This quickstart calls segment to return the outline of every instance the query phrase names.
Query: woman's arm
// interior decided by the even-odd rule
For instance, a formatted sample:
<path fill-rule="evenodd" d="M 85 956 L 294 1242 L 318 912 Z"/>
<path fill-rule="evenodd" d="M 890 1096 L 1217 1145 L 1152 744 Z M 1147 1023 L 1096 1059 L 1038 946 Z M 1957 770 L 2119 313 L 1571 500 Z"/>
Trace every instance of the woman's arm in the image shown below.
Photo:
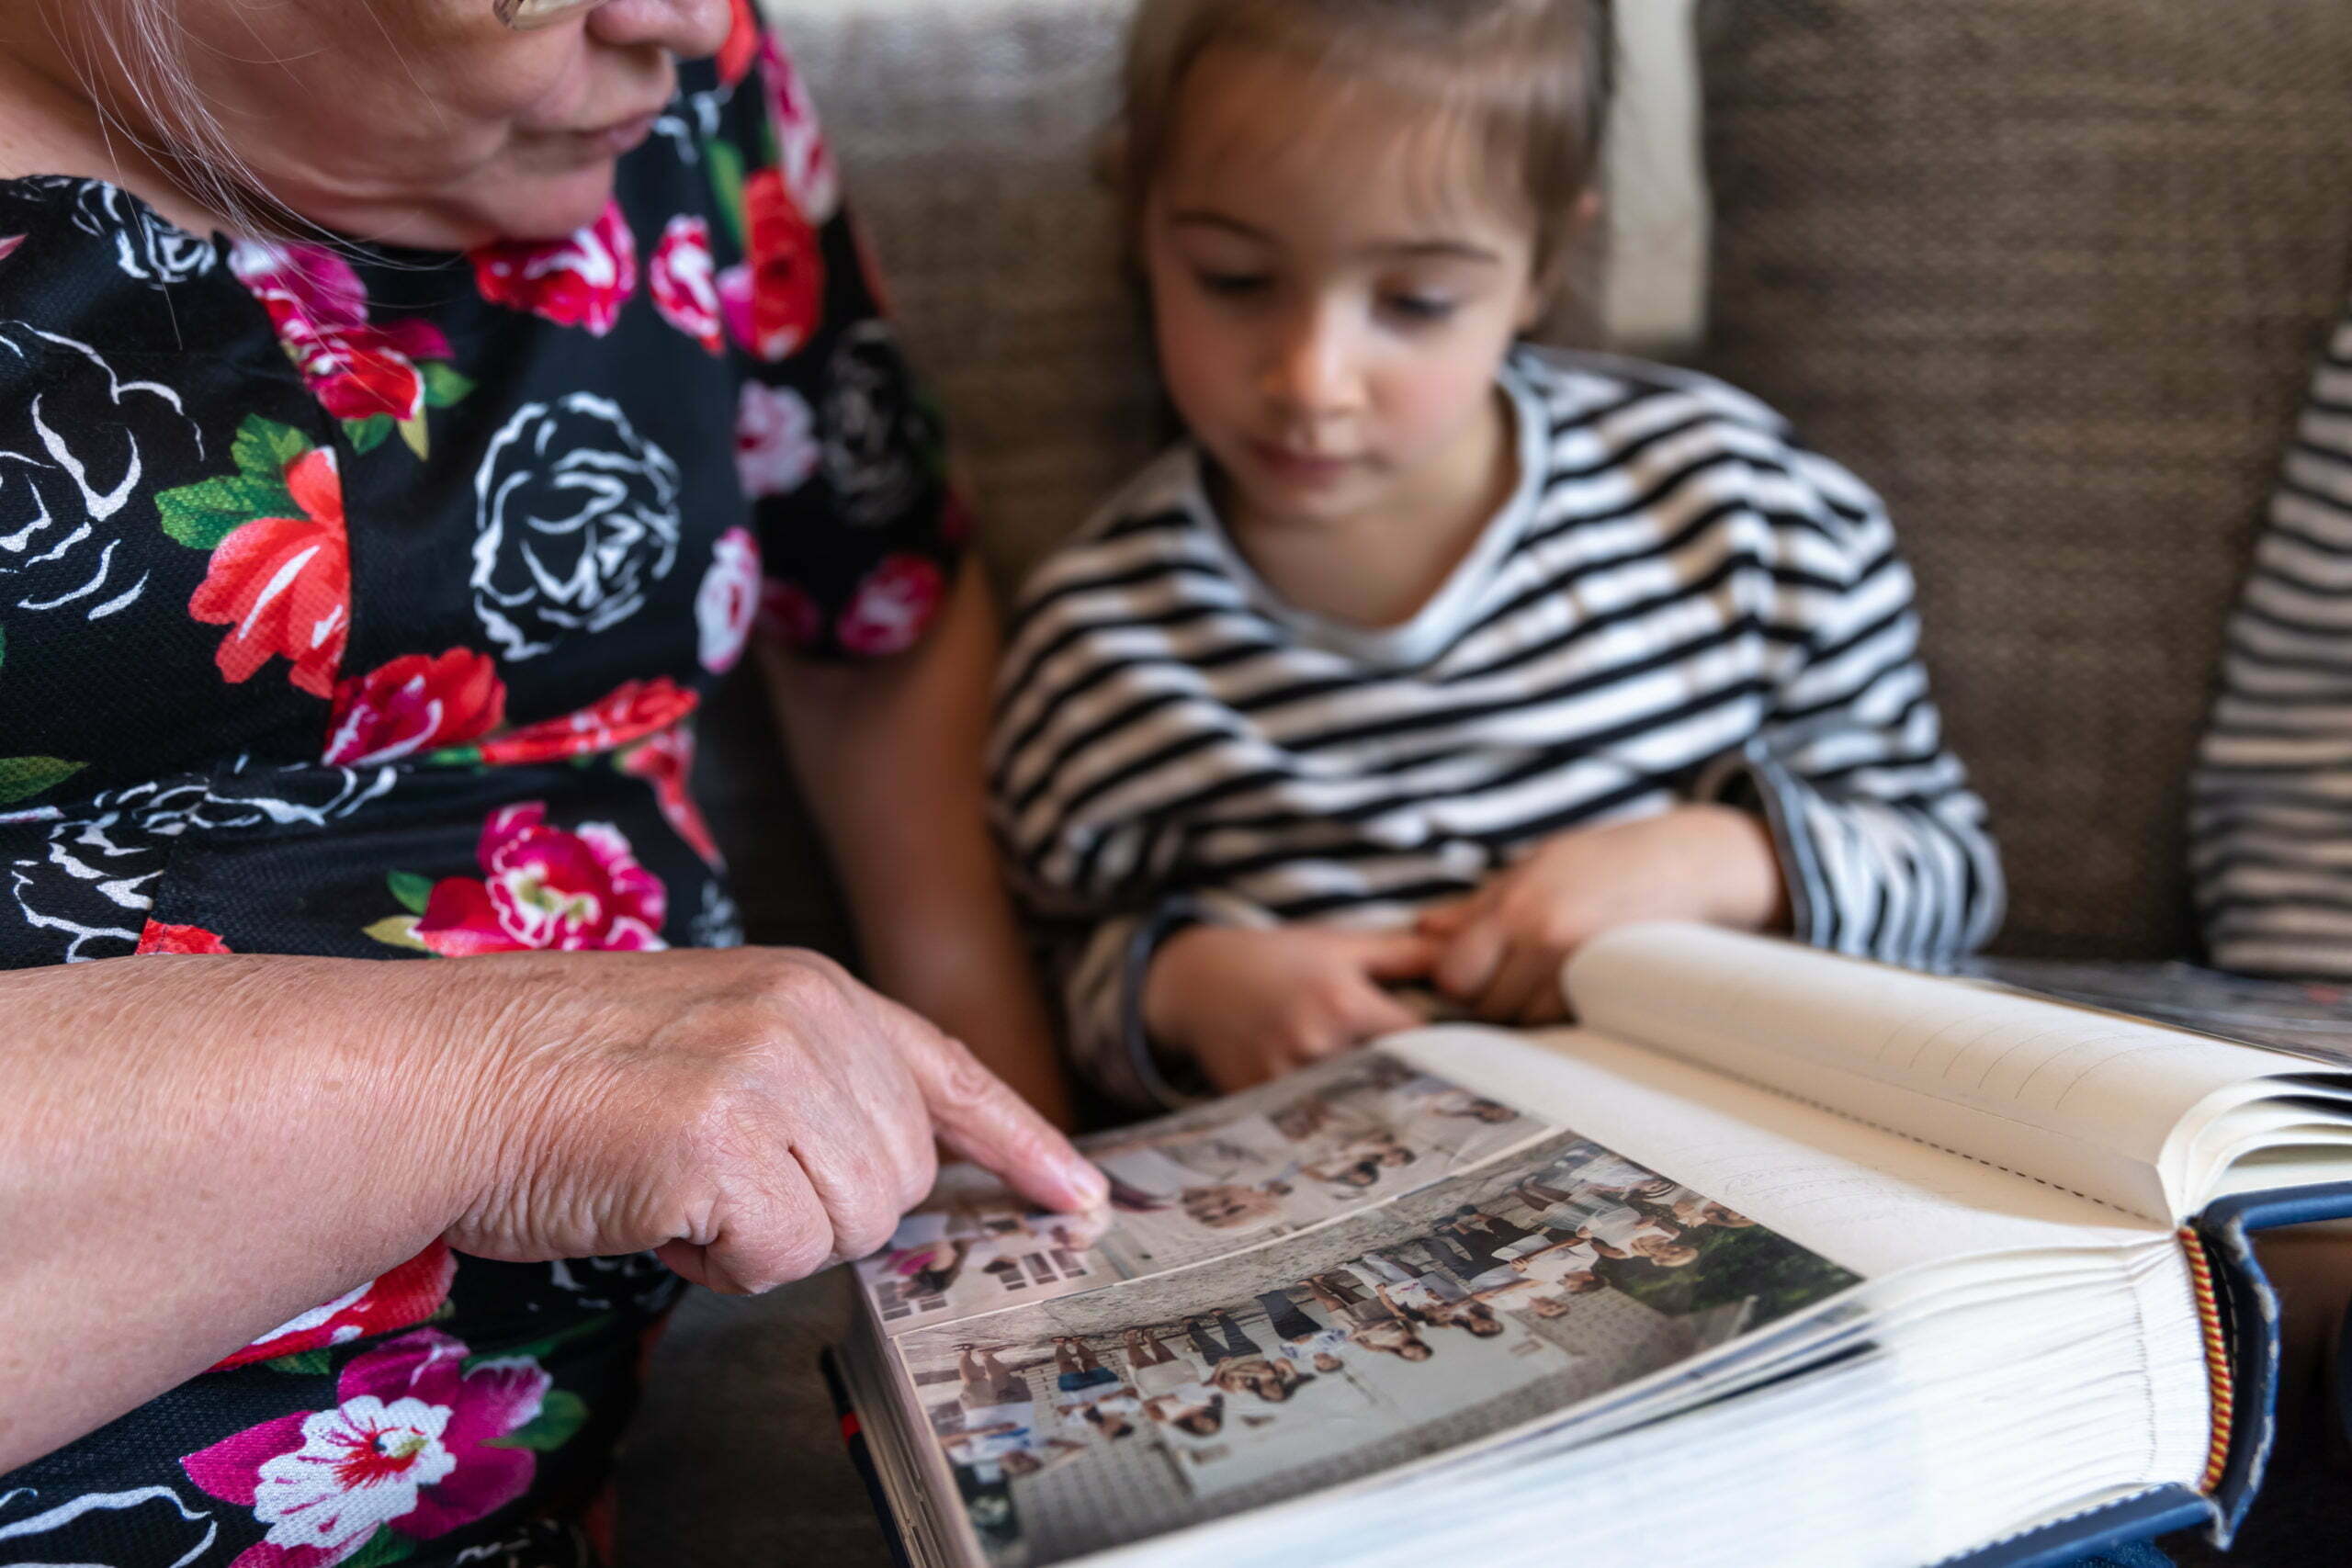
<path fill-rule="evenodd" d="M 874 1249 L 934 1179 L 933 1140 L 997 1171 L 1045 1207 L 1082 1208 L 1102 1201 L 1105 1184 L 1043 1122 L 951 1040 L 814 954 L 748 949 L 644 954 L 518 954 L 410 963 L 253 956 L 143 956 L 0 974 L 0 1474 L 138 1405 L 296 1315 L 384 1273 L 442 1235 L 458 1250 L 520 1262 L 656 1248 L 682 1274 L 724 1290 L 757 1291 Z"/>
<path fill-rule="evenodd" d="M 418 965 L 266 958 L 153 955 L 0 974 L 0 1010 L 9 1019 L 0 1095 L 0 1473 L 30 1460 L 190 1376 L 293 1316 L 384 1272 L 421 1250 L 456 1219 L 492 1160 L 496 1075 L 465 1072 L 450 1042 L 462 1008 Z"/>
<path fill-rule="evenodd" d="M 889 660 L 854 665 L 819 663 L 765 645 L 763 660 L 773 702 L 793 756 L 795 773 L 823 830 L 846 891 L 865 962 L 877 987 L 966 1043 L 985 1064 L 1059 1125 L 1069 1124 L 1069 1096 L 1027 951 L 1020 939 L 985 819 L 981 754 L 997 651 L 996 622 L 977 561 L 967 562 L 940 617 L 914 649 Z"/>

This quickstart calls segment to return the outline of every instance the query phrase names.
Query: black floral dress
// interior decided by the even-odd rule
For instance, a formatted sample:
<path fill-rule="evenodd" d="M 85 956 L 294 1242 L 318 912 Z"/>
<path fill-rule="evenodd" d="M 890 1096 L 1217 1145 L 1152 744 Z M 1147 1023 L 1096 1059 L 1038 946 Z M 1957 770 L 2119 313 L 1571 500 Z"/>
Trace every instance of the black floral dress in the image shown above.
<path fill-rule="evenodd" d="M 755 616 L 816 655 L 885 656 L 915 641 L 944 598 L 963 526 L 944 484 L 938 428 L 893 344 L 801 84 L 739 6 L 739 30 L 718 60 L 692 65 L 651 141 L 621 162 L 616 199 L 598 222 L 561 243 L 501 245 L 464 255 L 195 238 L 113 186 L 66 177 L 0 181 L 0 964 L 42 965 L 159 952 L 288 953 L 433 963 L 506 950 L 639 950 L 741 940 L 717 853 L 685 788 L 696 705 L 742 653 Z M 519 1267 L 456 1257 L 437 1244 L 382 1278 L 294 1319 L 192 1382 L 0 1482 L 0 1561 L 250 1567 L 592 1562 L 606 1455 L 630 1404 L 639 1349 L 678 1281 L 644 1255 Z"/>

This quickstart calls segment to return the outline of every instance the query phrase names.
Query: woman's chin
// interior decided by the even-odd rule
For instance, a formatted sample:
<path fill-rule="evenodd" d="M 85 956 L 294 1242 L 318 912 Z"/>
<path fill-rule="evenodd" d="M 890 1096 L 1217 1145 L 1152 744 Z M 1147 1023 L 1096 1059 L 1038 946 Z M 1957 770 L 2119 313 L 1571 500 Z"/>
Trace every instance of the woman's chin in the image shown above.
<path fill-rule="evenodd" d="M 465 251 L 493 243 L 562 240 L 594 223 L 611 201 L 614 189 L 614 161 L 609 159 L 560 173 L 517 175 L 492 183 L 475 183 L 459 193 L 406 204 L 396 217 L 378 207 L 337 212 L 330 201 L 296 205 L 330 230 L 385 243 L 424 250 Z"/>
<path fill-rule="evenodd" d="M 567 174 L 518 177 L 486 194 L 469 194 L 466 215 L 474 230 L 468 245 L 498 240 L 536 241 L 562 239 L 595 222 L 613 198 L 616 163 L 608 158 Z"/>

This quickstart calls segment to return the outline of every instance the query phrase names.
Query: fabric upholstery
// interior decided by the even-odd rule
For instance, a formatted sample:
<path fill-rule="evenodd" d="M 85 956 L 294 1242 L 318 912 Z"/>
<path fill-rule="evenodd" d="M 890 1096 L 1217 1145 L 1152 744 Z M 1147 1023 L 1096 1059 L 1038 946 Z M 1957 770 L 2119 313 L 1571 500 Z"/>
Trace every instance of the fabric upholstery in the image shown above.
<path fill-rule="evenodd" d="M 2000 951 L 2164 957 L 2191 949 L 2183 857 L 2184 784 L 2224 621 L 2314 346 L 2352 272 L 2352 10 L 2338 0 L 2244 0 L 2221 7 L 2119 0 L 1704 0 L 1700 12 L 1709 169 L 1716 210 L 1712 337 L 1704 364 L 1783 409 L 1806 438 L 1883 491 L 1920 581 L 1928 654 L 1955 747 L 1974 769 L 2006 851 L 2014 899 Z"/>

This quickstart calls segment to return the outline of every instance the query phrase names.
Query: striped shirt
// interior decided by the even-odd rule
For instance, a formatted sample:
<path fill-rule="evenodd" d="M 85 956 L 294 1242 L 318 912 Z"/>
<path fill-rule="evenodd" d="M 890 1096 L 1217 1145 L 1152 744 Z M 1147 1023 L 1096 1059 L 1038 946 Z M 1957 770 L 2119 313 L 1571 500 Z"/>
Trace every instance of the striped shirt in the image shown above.
<path fill-rule="evenodd" d="M 1091 1078 L 1126 1102 L 1174 1103 L 1182 1094 L 1139 1025 L 1140 983 L 1158 942 L 1192 921 L 1400 926 L 1429 904 L 1464 895 L 1551 836 L 1713 799 L 1750 806 L 1770 822 L 1803 941 L 1915 964 L 1947 959 L 1983 942 L 1996 924 L 2002 896 L 1997 857 L 1961 766 L 1946 750 L 1917 650 L 1912 582 L 1878 501 L 1851 475 L 1794 445 L 1783 422 L 1752 400 L 1707 378 L 1612 358 L 1517 351 L 1503 371 L 1521 449 L 1519 489 L 1432 600 L 1403 626 L 1375 630 L 1338 624 L 1285 603 L 1237 555 L 1210 507 L 1196 449 L 1182 445 L 1145 472 L 1034 574 L 1008 638 L 989 756 L 993 816 L 1028 911 L 1056 937 L 1073 1050 Z"/>
<path fill-rule="evenodd" d="M 2224 969 L 2286 976 L 2352 977 L 2352 308 L 2321 355 L 2242 594 L 2227 630 L 2220 687 L 2191 786 L 2191 867 L 2211 958 Z"/>

